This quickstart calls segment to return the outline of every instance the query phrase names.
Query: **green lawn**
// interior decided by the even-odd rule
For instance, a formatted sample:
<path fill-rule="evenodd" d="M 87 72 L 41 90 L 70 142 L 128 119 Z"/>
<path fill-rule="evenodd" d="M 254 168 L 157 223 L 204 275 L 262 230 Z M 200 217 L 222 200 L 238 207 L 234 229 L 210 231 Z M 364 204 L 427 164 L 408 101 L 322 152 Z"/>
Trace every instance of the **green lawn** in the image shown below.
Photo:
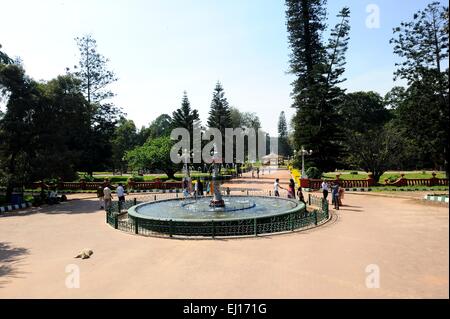
<path fill-rule="evenodd" d="M 351 180 L 364 179 L 368 178 L 368 174 L 364 172 L 358 172 L 358 174 L 350 174 L 350 172 L 342 172 L 339 178 L 346 180 Z M 424 174 L 421 172 L 404 172 L 405 178 L 409 179 L 424 178 L 432 178 L 432 171 L 428 171 Z M 380 182 L 384 183 L 385 179 L 394 178 L 400 178 L 400 174 L 403 172 L 387 172 L 380 177 Z M 324 177 L 327 178 L 334 179 L 338 173 L 334 172 L 324 173 Z M 436 177 L 439 178 L 445 178 L 445 172 L 437 172 Z"/>
<path fill-rule="evenodd" d="M 417 191 L 447 191 L 450 189 L 446 186 L 435 186 L 431 187 L 427 186 L 412 186 L 404 187 L 386 186 L 388 187 L 382 186 L 374 186 L 376 187 L 371 187 L 371 190 L 375 192 L 396 192 Z"/>

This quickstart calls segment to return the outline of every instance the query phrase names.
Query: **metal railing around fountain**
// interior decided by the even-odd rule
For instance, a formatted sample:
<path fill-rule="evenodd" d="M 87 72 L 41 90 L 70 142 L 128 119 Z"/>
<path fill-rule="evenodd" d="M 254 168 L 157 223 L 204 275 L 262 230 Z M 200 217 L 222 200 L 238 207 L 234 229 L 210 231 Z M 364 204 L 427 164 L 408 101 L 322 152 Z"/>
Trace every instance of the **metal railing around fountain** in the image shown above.
<path fill-rule="evenodd" d="M 272 216 L 241 219 L 236 221 L 221 220 L 202 221 L 186 223 L 170 220 L 153 220 L 137 218 L 128 218 L 126 211 L 133 206 L 142 203 L 174 198 L 172 199 L 181 198 L 180 194 L 156 194 L 152 195 L 138 196 L 124 202 L 114 202 L 112 206 L 106 211 L 106 222 L 116 229 L 145 236 L 161 236 L 168 237 L 184 236 L 194 237 L 196 236 L 207 237 L 251 236 L 300 230 L 316 227 L 328 221 L 330 217 L 328 203 L 313 195 L 308 198 L 310 204 L 317 207 L 311 210 L 303 209 Z M 272 192 L 266 191 L 245 191 L 243 195 L 256 196 L 268 196 Z"/>

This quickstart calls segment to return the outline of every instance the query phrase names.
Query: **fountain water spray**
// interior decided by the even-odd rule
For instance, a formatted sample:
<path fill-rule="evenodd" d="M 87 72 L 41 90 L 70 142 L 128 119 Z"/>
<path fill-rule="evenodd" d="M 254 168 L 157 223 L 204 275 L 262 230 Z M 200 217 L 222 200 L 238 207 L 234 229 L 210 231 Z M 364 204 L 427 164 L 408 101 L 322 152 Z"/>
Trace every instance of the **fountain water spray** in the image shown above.
<path fill-rule="evenodd" d="M 212 158 L 213 168 L 212 181 L 212 185 L 214 193 L 213 198 L 210 203 L 210 207 L 225 207 L 225 205 L 220 189 L 220 185 L 217 179 L 218 172 L 219 166 L 218 162 L 222 162 L 220 157 L 218 157 L 218 153 L 216 145 L 214 143 L 214 154 Z"/>

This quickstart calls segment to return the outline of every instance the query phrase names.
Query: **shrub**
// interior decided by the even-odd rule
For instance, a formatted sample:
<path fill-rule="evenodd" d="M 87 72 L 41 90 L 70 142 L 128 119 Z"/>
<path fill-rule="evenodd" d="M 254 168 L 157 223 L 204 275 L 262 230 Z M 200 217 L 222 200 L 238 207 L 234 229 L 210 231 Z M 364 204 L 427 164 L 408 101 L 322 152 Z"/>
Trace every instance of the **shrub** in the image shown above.
<path fill-rule="evenodd" d="M 396 182 L 400 177 L 400 175 L 392 175 L 388 177 L 388 181 L 391 183 Z"/>
<path fill-rule="evenodd" d="M 353 171 L 349 173 L 352 175 L 358 175 L 358 172 L 357 171 Z"/>
<path fill-rule="evenodd" d="M 144 182 L 144 176 L 134 175 L 132 177 L 134 181 L 139 182 Z"/>
<path fill-rule="evenodd" d="M 97 180 L 92 176 L 89 175 L 89 174 L 85 174 L 80 178 L 83 179 L 87 182 L 94 182 Z"/>
<path fill-rule="evenodd" d="M 320 179 L 322 177 L 322 173 L 318 168 L 314 167 L 309 167 L 306 171 L 306 176 L 307 174 L 308 178 L 315 179 Z"/>

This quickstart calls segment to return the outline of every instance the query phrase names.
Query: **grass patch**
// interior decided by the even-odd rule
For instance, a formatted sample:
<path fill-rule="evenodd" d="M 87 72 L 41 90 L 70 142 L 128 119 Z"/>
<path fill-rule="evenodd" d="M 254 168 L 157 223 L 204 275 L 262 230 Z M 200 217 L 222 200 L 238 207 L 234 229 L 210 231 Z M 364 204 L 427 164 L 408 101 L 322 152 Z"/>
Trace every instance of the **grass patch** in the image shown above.
<path fill-rule="evenodd" d="M 364 172 L 358 172 L 358 175 L 351 172 L 342 172 L 340 178 L 344 180 L 353 180 L 366 179 L 368 178 L 368 174 Z M 426 172 L 424 173 L 420 172 L 404 172 L 405 177 L 407 179 L 427 179 L 432 178 L 432 172 Z M 401 178 L 399 177 L 402 172 L 390 172 L 383 174 L 380 178 L 380 183 L 384 183 L 385 179 Z M 322 175 L 328 179 L 335 179 L 337 174 L 336 172 L 330 172 Z M 437 172 L 436 175 L 437 178 L 446 178 L 445 173 L 441 172 Z"/>
<path fill-rule="evenodd" d="M 400 192 L 421 191 L 448 191 L 449 189 L 448 187 L 444 186 L 435 186 L 431 187 L 427 186 L 413 186 L 403 187 L 375 186 L 376 187 L 371 187 L 372 191 L 375 192 Z"/>

